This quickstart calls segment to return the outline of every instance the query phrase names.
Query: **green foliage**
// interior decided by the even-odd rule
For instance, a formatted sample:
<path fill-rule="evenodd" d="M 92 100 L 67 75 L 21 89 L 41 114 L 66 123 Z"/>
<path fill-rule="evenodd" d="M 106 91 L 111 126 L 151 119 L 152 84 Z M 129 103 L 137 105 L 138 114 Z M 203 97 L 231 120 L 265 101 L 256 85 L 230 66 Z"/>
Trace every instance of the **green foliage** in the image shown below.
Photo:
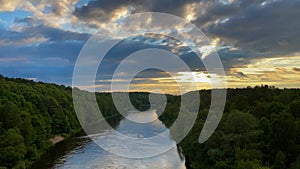
<path fill-rule="evenodd" d="M 209 105 L 210 91 L 200 91 L 201 102 L 198 117 L 193 128 L 185 139 L 178 145 L 182 147 L 184 154 L 188 160 L 187 166 L 196 169 L 202 168 L 213 169 L 268 169 L 272 168 L 277 169 L 285 168 L 296 169 L 300 168 L 300 121 L 299 117 L 300 103 L 300 89 L 286 89 L 282 90 L 266 86 L 261 87 L 238 89 L 231 89 L 227 90 L 227 100 L 223 117 L 217 129 L 214 133 L 205 143 L 201 144 L 197 142 L 200 133 L 207 116 Z M 167 108 L 160 118 L 167 126 L 171 126 L 178 114 L 178 110 L 180 106 L 180 102 L 169 102 Z M 178 96 L 174 97 L 179 100 Z"/>
<path fill-rule="evenodd" d="M 296 132 L 294 118 L 290 113 L 281 113 L 279 114 L 272 114 L 271 119 L 271 126 L 269 142 L 270 142 L 274 154 L 275 156 L 278 151 L 281 151 L 286 154 L 289 158 L 295 160 L 295 155 L 297 154 L 296 143 Z"/>
<path fill-rule="evenodd" d="M 256 160 L 252 161 L 248 160 L 244 161 L 246 160 L 240 160 L 242 161 L 237 161 L 237 165 L 236 165 L 235 169 L 270 169 L 270 168 L 266 166 L 262 166 L 261 163 L 261 161 Z"/>
<path fill-rule="evenodd" d="M 238 89 L 229 89 L 223 117 L 217 129 L 208 141 L 202 144 L 198 144 L 198 138 L 207 116 L 210 105 L 211 91 L 207 90 L 200 91 L 200 110 L 194 126 L 190 132 L 179 145 L 182 149 L 187 161 L 187 166 L 192 168 L 221 169 L 279 169 L 283 168 L 296 169 L 300 168 L 300 90 L 294 89 L 286 89 L 282 90 L 266 86 L 252 88 Z M 49 139 L 56 135 L 67 135 L 81 128 L 74 111 L 71 88 L 52 84 L 38 83 L 22 79 L 11 79 L 0 76 L 0 169 L 6 169 L 11 168 L 20 169 L 28 167 L 31 163 L 40 157 L 51 145 Z M 159 117 L 167 127 L 171 126 L 177 117 L 180 107 L 181 97 L 168 95 L 166 108 L 163 114 Z M 109 93 L 95 94 L 99 108 L 105 118 L 111 118 L 120 117 Z M 130 99 L 135 107 L 141 110 L 149 109 L 149 93 L 130 93 Z M 88 100 L 83 106 L 90 107 Z M 92 121 L 87 117 L 86 122 Z"/>
<path fill-rule="evenodd" d="M 228 115 L 227 120 L 225 123 L 225 130 L 227 133 L 231 133 L 240 134 L 246 133 L 254 129 L 258 126 L 258 121 L 253 115 L 246 113 L 245 113 L 238 111 L 233 111 Z"/>
<path fill-rule="evenodd" d="M 291 169 L 299 169 L 300 167 L 300 155 L 299 155 L 296 161 L 292 163 L 292 164 L 290 168 Z"/>
<path fill-rule="evenodd" d="M 278 152 L 275 158 L 275 161 L 273 166 L 272 169 L 285 169 L 286 167 L 285 162 L 286 164 L 286 155 L 282 152 Z"/>
<path fill-rule="evenodd" d="M 15 127 L 19 127 L 20 129 L 22 121 L 19 113 L 15 113 L 18 112 L 20 112 L 19 111 L 18 107 L 14 104 L 10 102 L 9 102 L 4 105 L 0 105 L 0 118 L 1 116 L 0 122 L 2 123 L 2 127 L 3 129 L 7 129 Z"/>
<path fill-rule="evenodd" d="M 20 79 L 11 79 L 2 77 L 0 80 L 0 143 L 0 166 L 3 168 L 14 168 L 18 169 L 25 168 L 47 150 L 51 144 L 48 139 L 57 134 L 67 134 L 74 130 L 78 130 L 80 127 L 73 110 L 71 92 L 70 90 L 64 87 L 51 84 L 38 83 L 31 81 Z M 70 119 L 74 120 L 71 122 L 68 120 Z M 68 125 L 72 122 L 72 126 Z"/>
<path fill-rule="evenodd" d="M 73 106 L 72 91 L 70 87 L 59 86 L 54 84 L 48 84 L 40 82 L 34 82 L 29 80 L 5 78 L 1 74 L 0 79 L 0 168 L 7 168 L 22 169 L 28 167 L 44 153 L 47 151 L 52 144 L 49 139 L 57 135 L 67 136 L 82 129 L 77 119 Z M 99 107 L 105 118 L 114 117 L 119 116 L 115 108 L 110 94 L 96 94 Z M 141 94 L 133 94 L 133 101 L 139 106 L 147 102 L 145 93 Z"/>
<path fill-rule="evenodd" d="M 300 99 L 299 99 L 292 101 L 289 105 L 288 110 L 292 115 L 298 118 L 300 118 Z"/>

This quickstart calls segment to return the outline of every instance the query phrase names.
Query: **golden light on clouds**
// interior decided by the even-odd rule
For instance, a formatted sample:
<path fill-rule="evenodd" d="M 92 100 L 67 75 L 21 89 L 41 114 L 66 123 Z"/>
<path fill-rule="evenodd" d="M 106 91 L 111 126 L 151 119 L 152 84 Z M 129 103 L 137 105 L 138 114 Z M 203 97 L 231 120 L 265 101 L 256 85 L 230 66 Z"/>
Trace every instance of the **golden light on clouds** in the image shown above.
<path fill-rule="evenodd" d="M 150 92 L 158 89 L 165 93 L 173 94 L 178 95 L 189 92 L 195 90 L 207 89 L 211 89 L 211 81 L 212 79 L 218 82 L 222 83 L 223 78 L 215 74 L 208 74 L 207 72 L 196 71 L 192 72 L 177 72 L 174 77 L 167 76 L 154 78 L 144 77 L 135 78 L 130 82 L 129 91 L 133 92 L 136 91 Z M 99 91 L 112 92 L 110 84 L 111 84 L 112 80 L 98 80 L 94 86 L 85 86 L 79 87 L 84 90 L 95 91 Z M 123 84 L 127 84 L 129 79 L 123 78 L 125 79 L 114 79 L 114 83 L 117 87 L 116 88 L 124 89 L 127 87 Z M 124 91 L 123 89 L 119 91 Z"/>
<path fill-rule="evenodd" d="M 186 16 L 186 20 L 189 22 L 193 21 L 195 18 L 193 14 L 189 14 Z"/>
<path fill-rule="evenodd" d="M 282 87 L 299 88 L 300 84 L 300 72 L 295 70 L 300 67 L 300 55 L 294 56 L 288 56 L 269 58 L 260 59 L 256 59 L 247 65 L 237 68 L 230 68 L 230 74 L 232 75 L 227 76 L 227 87 L 237 87 L 252 86 L 264 84 L 271 85 L 278 87 Z"/>
<path fill-rule="evenodd" d="M 112 15 L 111 20 L 113 22 L 114 22 L 120 19 L 121 18 L 126 16 L 130 14 L 130 12 L 131 12 L 129 8 L 125 7 L 121 7 L 121 8 L 115 10 Z"/>
<path fill-rule="evenodd" d="M 207 74 L 206 74 L 203 72 L 177 72 L 178 76 L 175 78 L 180 82 L 189 83 L 195 81 L 193 82 L 202 83 L 211 83 L 211 78 L 210 80 L 211 76 Z"/>
<path fill-rule="evenodd" d="M 196 4 L 194 3 L 190 4 L 187 4 L 185 7 L 185 17 L 183 17 L 187 20 L 185 21 L 191 22 L 195 20 L 196 18 Z"/>
<path fill-rule="evenodd" d="M 242 87 L 251 86 L 269 85 L 281 88 L 285 87 L 290 88 L 299 88 L 300 84 L 300 56 L 296 55 L 297 56 L 286 56 L 270 58 L 254 59 L 248 64 L 244 65 L 240 67 L 232 68 L 227 72 L 225 77 L 220 76 L 216 74 L 210 74 L 205 71 L 181 72 L 177 72 L 175 77 L 165 76 L 166 77 L 148 78 L 135 78 L 132 82 L 130 86 L 130 91 L 144 91 L 149 92 L 158 89 L 165 93 L 175 94 L 176 95 L 188 92 L 194 89 L 192 86 L 193 81 L 196 85 L 197 90 L 208 89 L 212 89 L 212 80 L 216 83 L 220 82 L 221 84 L 223 78 L 227 79 L 226 80 L 226 88 L 238 88 Z M 101 85 L 97 85 L 96 88 L 99 87 L 97 91 L 107 91 L 111 92 L 109 88 L 105 88 L 110 85 L 103 84 Z M 126 81 L 125 79 L 118 79 L 114 81 L 121 84 L 120 85 Z M 98 81 L 101 83 L 112 82 L 108 80 L 109 81 Z M 100 90 L 105 89 L 107 90 Z"/>

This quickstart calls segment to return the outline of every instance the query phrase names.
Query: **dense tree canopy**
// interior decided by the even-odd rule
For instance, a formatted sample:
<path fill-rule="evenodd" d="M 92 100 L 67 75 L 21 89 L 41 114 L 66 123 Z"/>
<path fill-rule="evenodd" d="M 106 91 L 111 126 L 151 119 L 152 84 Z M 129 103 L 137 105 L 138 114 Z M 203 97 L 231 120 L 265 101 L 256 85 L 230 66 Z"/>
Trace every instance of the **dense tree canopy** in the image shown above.
<path fill-rule="evenodd" d="M 241 89 L 229 89 L 224 114 L 220 124 L 211 138 L 202 144 L 197 143 L 199 135 L 207 116 L 210 104 L 211 90 L 200 91 L 200 110 L 194 126 L 188 135 L 179 145 L 183 150 L 189 168 L 220 169 L 298 169 L 300 165 L 300 89 L 278 89 L 266 86 Z M 21 79 L 11 79 L 0 76 L 0 169 L 10 168 L 19 169 L 28 167 L 50 147 L 54 145 L 48 140 L 57 135 L 68 136 L 82 129 L 81 128 L 74 111 L 72 97 L 72 89 L 68 87 Z M 160 118 L 169 128 L 177 117 L 180 107 L 180 96 L 167 95 L 167 107 Z M 121 117 L 113 103 L 110 93 L 97 93 L 96 96 L 99 107 L 104 117 L 109 118 Z M 149 108 L 149 93 L 130 93 L 130 100 L 136 108 L 142 110 Z"/>
<path fill-rule="evenodd" d="M 0 76 L 0 168 L 25 168 L 30 165 L 44 153 L 50 147 L 54 145 L 48 140 L 56 135 L 69 136 L 73 133 L 78 132 L 81 128 L 74 111 L 71 91 L 71 87 L 60 86 L 53 84 L 48 84 L 40 82 L 34 82 L 29 80 L 4 78 L 3 76 Z M 105 117 L 118 115 L 112 103 L 110 95 L 106 94 L 97 94 L 97 100 L 99 103 L 99 107 L 104 114 Z"/>
<path fill-rule="evenodd" d="M 207 142 L 201 144 L 197 143 L 199 135 L 207 116 L 209 105 L 210 91 L 200 91 L 201 104 L 200 105 L 200 111 L 196 122 L 193 128 L 189 134 L 180 144 L 187 159 L 187 167 L 198 169 L 270 169 L 292 169 L 299 168 L 300 150 L 300 104 L 299 100 L 300 96 L 300 89 L 279 89 L 267 86 L 260 86 L 260 87 L 240 89 L 228 89 L 227 100 L 224 113 L 221 122 L 213 135 Z M 170 126 L 177 116 L 176 111 L 181 104 L 178 102 L 168 102 L 167 109 L 160 118 L 164 123 Z M 175 96 L 172 100 L 179 100 Z"/>

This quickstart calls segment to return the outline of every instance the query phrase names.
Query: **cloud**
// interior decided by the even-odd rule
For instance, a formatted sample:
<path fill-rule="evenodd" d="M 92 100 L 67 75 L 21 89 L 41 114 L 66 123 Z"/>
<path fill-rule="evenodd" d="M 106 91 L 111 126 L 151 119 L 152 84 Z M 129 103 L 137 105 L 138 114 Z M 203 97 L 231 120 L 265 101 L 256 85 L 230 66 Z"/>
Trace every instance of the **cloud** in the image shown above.
<path fill-rule="evenodd" d="M 8 11 L 13 12 L 27 11 L 31 15 L 26 16 L 14 15 L 20 17 L 15 19 L 13 24 L 4 20 L 0 22 L 11 25 L 0 28 L 0 60 L 4 66 L 0 71 L 16 76 L 35 77 L 48 81 L 55 76 L 60 76 L 71 75 L 71 67 L 84 43 L 90 36 L 94 32 L 100 28 L 110 30 L 140 30 L 144 25 L 139 24 L 123 25 L 124 17 L 132 13 L 147 12 L 162 12 L 177 15 L 196 25 L 204 31 L 212 41 L 211 45 L 199 48 L 203 53 L 210 54 L 212 50 L 217 50 L 229 77 L 234 85 L 240 84 L 247 85 L 247 80 L 254 84 L 260 83 L 259 80 L 265 82 L 269 81 L 278 83 L 284 80 L 292 84 L 288 79 L 293 77 L 299 70 L 297 63 L 300 50 L 300 22 L 298 22 L 300 14 L 300 1 L 268 0 L 166 0 L 147 0 L 143 1 L 137 0 L 114 0 L 104 1 L 100 0 L 84 1 L 88 4 L 77 6 L 78 0 L 34 0 L 28 1 L 18 0 L 10 1 L 0 0 L 0 12 Z M 147 36 L 145 35 L 126 40 L 111 51 L 108 55 L 108 59 L 104 59 L 102 64 L 105 75 L 111 75 L 114 69 L 123 58 L 135 51 L 152 47 L 170 50 L 177 54 L 194 70 L 201 71 L 205 70 L 204 66 L 190 49 L 181 43 L 174 42 L 170 39 L 162 37 Z M 164 28 L 160 28 L 171 34 L 178 31 L 175 24 Z M 60 68 L 56 71 L 50 69 L 59 66 L 65 65 L 67 69 Z M 272 65 L 270 67 L 264 68 L 259 62 Z M 147 77 L 147 73 L 143 73 L 140 78 Z M 160 77 L 158 73 L 148 72 L 151 74 Z M 258 66 L 263 67 L 262 71 L 257 71 Z M 116 25 L 111 25 L 107 23 L 115 21 Z M 51 63 L 49 67 L 42 64 Z M 58 71 L 67 72 L 60 75 Z M 25 76 L 25 71 L 31 72 Z M 12 65 L 18 62 L 18 66 Z M 49 69 L 42 73 L 45 68 Z"/>
<path fill-rule="evenodd" d="M 80 7 L 76 8 L 73 14 L 81 21 L 87 23 L 92 24 L 89 26 L 95 26 L 99 28 L 101 24 L 105 24 L 105 22 L 111 21 L 115 21 L 124 15 L 134 13 L 134 9 L 129 6 L 130 5 L 129 1 L 117 0 L 118 1 L 113 0 L 111 1 L 91 1 L 85 6 Z"/>
<path fill-rule="evenodd" d="M 300 72 L 300 68 L 293 68 L 292 70 L 296 72 Z"/>
<path fill-rule="evenodd" d="M 191 3 L 199 1 L 197 0 L 167 0 L 163 1 L 157 0 L 144 0 L 146 1 L 134 0 L 129 1 L 127 0 L 113 0 L 107 1 L 95 0 L 90 2 L 85 6 L 75 8 L 74 14 L 80 21 L 87 22 L 97 27 L 103 27 L 103 23 L 110 21 L 116 21 L 121 18 L 127 15 L 135 13 L 144 12 L 161 12 L 165 13 L 174 14 L 178 16 L 183 16 L 185 9 L 185 5 Z"/>
<path fill-rule="evenodd" d="M 236 76 L 239 78 L 246 78 L 247 76 L 242 72 L 236 72 Z"/>
<path fill-rule="evenodd" d="M 32 78 L 25 78 L 25 79 L 34 81 L 38 81 L 38 78 L 34 78 L 30 77 Z"/>
<path fill-rule="evenodd" d="M 79 0 L 56 0 L 52 1 L 42 0 L 31 3 L 27 2 L 26 5 L 19 5 L 10 1 L 4 1 L 0 1 L 2 8 L 12 9 L 22 8 L 33 11 L 34 15 L 35 21 L 41 20 L 46 26 L 63 28 L 63 25 L 69 24 L 74 26 L 73 30 L 80 29 L 83 31 L 90 30 L 86 27 L 96 30 L 101 27 L 107 27 L 106 23 L 109 21 L 116 21 L 121 18 L 132 13 L 141 12 L 163 12 L 177 15 L 185 18 L 204 30 L 211 37 L 219 37 L 225 45 L 236 46 L 245 51 L 249 50 L 256 53 L 256 57 L 272 56 L 282 54 L 293 53 L 299 50 L 299 41 L 297 37 L 300 33 L 300 24 L 297 20 L 300 14 L 299 9 L 300 5 L 300 1 L 266 0 L 253 1 L 247 0 L 232 0 L 228 1 L 220 0 L 216 0 L 212 1 L 208 0 L 181 0 L 177 1 L 173 0 L 159 1 L 160 0 L 148 1 L 140 1 L 136 0 L 130 1 L 117 0 L 107 1 L 94 0 L 89 2 L 85 5 L 78 7 L 73 7 Z"/>
<path fill-rule="evenodd" d="M 228 87 L 251 86 L 266 84 L 273 85 L 279 87 L 290 87 L 295 88 L 299 87 L 300 83 L 300 74 L 293 70 L 297 64 L 300 60 L 300 58 L 297 54 L 296 56 L 285 56 L 270 58 L 257 58 L 252 60 L 251 62 L 240 67 L 231 68 L 228 73 L 226 78 Z M 238 77 L 239 72 L 243 72 L 246 76 L 242 78 Z"/>
<path fill-rule="evenodd" d="M 299 51 L 300 43 L 299 37 L 300 33 L 300 22 L 298 22 L 300 14 L 299 8 L 300 6 L 300 1 L 283 1 L 280 0 L 276 1 L 267 1 L 258 4 L 256 1 L 243 1 L 248 2 L 247 6 L 243 5 L 239 7 L 239 10 L 234 13 L 227 15 L 227 20 L 222 23 L 222 19 L 218 22 L 207 27 L 206 30 L 211 35 L 220 37 L 225 40 L 230 42 L 239 47 L 245 50 L 250 50 L 256 53 L 256 57 L 261 56 L 270 56 L 295 53 Z"/>
<path fill-rule="evenodd" d="M 47 40 L 47 39 L 41 36 L 38 36 L 34 37 L 28 37 L 21 39 L 17 41 L 5 40 L 0 40 L 0 46 L 16 45 L 17 46 L 33 45 L 43 43 L 41 42 L 46 42 Z"/>
<path fill-rule="evenodd" d="M 49 5 L 52 6 L 53 10 L 54 13 L 59 16 L 69 15 L 73 10 L 74 6 L 78 1 L 79 0 L 52 0 L 47 2 L 49 2 L 48 6 Z"/>
<path fill-rule="evenodd" d="M 24 7 L 25 6 L 23 1 L 22 3 L 22 0 L 16 0 L 10 1 L 4 0 L 0 0 L 0 12 L 10 12 L 14 11 L 18 8 Z"/>
<path fill-rule="evenodd" d="M 35 20 L 41 21 L 46 25 L 52 27 L 60 28 L 64 29 L 65 25 L 71 24 L 77 20 L 73 17 L 72 13 L 74 9 L 74 5 L 79 1 L 77 0 L 23 0 L 14 0 L 12 1 L 0 0 L 0 12 L 14 12 L 20 10 L 27 11 L 32 13 Z"/>
<path fill-rule="evenodd" d="M 300 32 L 300 23 L 298 20 L 300 13 L 299 9 L 300 5 L 300 1 L 266 0 L 250 1 L 252 0 L 232 0 L 228 1 L 218 0 L 212 1 L 208 0 L 198 1 L 194 0 L 184 1 L 183 0 L 177 1 L 173 0 L 161 1 L 156 0 L 152 1 L 126 1 L 116 0 L 103 2 L 97 0 L 89 2 L 87 5 L 75 9 L 74 14 L 80 21 L 84 21 L 98 27 L 105 27 L 104 23 L 122 18 L 125 15 L 138 12 L 163 12 L 183 17 L 203 29 L 208 36 L 212 38 L 219 38 L 221 42 L 220 45 L 237 47 L 239 50 L 225 50 L 220 51 L 222 60 L 230 67 L 236 64 L 248 64 L 252 59 L 266 57 L 272 57 L 282 55 L 292 54 L 299 51 L 300 47 L 300 42 L 299 38 Z"/>
<path fill-rule="evenodd" d="M 55 83 L 69 85 L 71 84 L 71 80 L 73 67 L 72 63 L 68 62 L 64 59 L 58 58 L 57 59 L 53 58 L 25 57 L 17 57 L 13 59 L 8 59 L 7 57 L 5 62 L 0 61 L 0 72 L 6 76 L 13 77 L 31 78 L 33 77 L 45 82 Z M 6 58 L 1 58 L 0 60 L 4 60 Z"/>
<path fill-rule="evenodd" d="M 5 46 L 0 46 L 0 58 L 29 58 L 34 60 L 36 57 L 36 59 L 43 58 L 55 58 L 59 57 L 64 59 L 68 59 L 74 63 L 84 43 L 83 42 L 71 41 L 63 42 L 65 41 L 61 42 L 55 42 L 43 43 L 38 45 L 30 46 L 11 46 L 13 45 Z"/>
<path fill-rule="evenodd" d="M 91 35 L 84 33 L 80 33 L 68 31 L 63 30 L 46 26 L 42 24 L 38 25 L 33 25 L 30 23 L 31 19 L 25 18 L 25 19 L 15 21 L 18 23 L 26 24 L 27 26 L 22 25 L 22 27 L 18 29 L 14 30 L 6 30 L 2 29 L 0 33 L 0 46 L 7 45 L 5 46 L 12 45 L 22 46 L 40 44 L 46 42 L 50 42 L 69 41 L 67 40 L 74 41 L 86 41 L 89 37 Z"/>

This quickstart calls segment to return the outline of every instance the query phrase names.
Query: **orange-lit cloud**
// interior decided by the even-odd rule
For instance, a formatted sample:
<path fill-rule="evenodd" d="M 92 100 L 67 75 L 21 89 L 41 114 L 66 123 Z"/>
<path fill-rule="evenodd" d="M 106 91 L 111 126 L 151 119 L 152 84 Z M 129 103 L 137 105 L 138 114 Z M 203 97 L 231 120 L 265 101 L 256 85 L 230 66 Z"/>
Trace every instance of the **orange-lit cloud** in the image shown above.
<path fill-rule="evenodd" d="M 270 58 L 254 59 L 248 64 L 241 67 L 232 68 L 227 72 L 225 77 L 222 77 L 216 74 L 209 74 L 205 71 L 185 72 L 178 72 L 176 77 L 165 76 L 165 77 L 150 78 L 144 77 L 146 78 L 135 78 L 131 83 L 130 87 L 130 91 L 147 91 L 149 92 L 158 89 L 162 90 L 165 93 L 180 94 L 194 90 L 194 88 L 191 88 L 191 83 L 195 82 L 197 90 L 208 89 L 212 88 L 211 80 L 222 82 L 222 78 L 226 78 L 226 87 L 231 88 L 237 88 L 249 86 L 255 86 L 265 84 L 281 88 L 285 87 L 292 88 L 299 88 L 300 84 L 300 68 L 299 70 L 300 57 L 298 54 L 293 56 L 286 56 Z M 110 91 L 109 87 L 111 80 L 102 80 L 98 82 L 102 85 L 96 85 L 96 91 Z M 124 79 L 117 79 L 113 82 L 115 82 L 121 86 L 125 82 L 128 80 Z"/>
<path fill-rule="evenodd" d="M 228 76 L 227 77 L 227 87 L 239 87 L 252 86 L 264 84 L 272 85 L 278 87 L 282 87 L 299 88 L 300 84 L 300 73 L 298 72 L 296 67 L 299 66 L 300 60 L 300 55 L 293 56 L 286 56 L 270 58 L 255 59 L 250 63 L 241 67 L 235 68 L 231 68 Z M 242 72 L 242 77 L 241 75 Z"/>

